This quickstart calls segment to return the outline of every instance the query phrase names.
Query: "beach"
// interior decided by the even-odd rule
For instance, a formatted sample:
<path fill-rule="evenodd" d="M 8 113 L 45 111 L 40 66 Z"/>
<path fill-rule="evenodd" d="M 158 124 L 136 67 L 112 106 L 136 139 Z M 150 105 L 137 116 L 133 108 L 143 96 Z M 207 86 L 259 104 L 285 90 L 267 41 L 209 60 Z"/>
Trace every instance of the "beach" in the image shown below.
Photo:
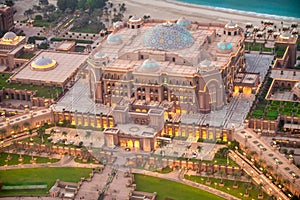
<path fill-rule="evenodd" d="M 250 22 L 255 24 L 259 24 L 262 20 L 267 19 L 271 20 L 277 24 L 280 24 L 282 20 L 285 24 L 289 24 L 292 22 L 296 22 L 300 23 L 300 19 L 266 15 L 258 15 L 254 13 L 248 13 L 236 11 L 220 10 L 214 8 L 191 4 L 188 4 L 174 1 L 164 0 L 124 0 L 126 1 L 118 0 L 110 0 L 115 4 L 122 3 L 126 4 L 127 11 L 125 14 L 125 19 L 130 15 L 135 15 L 140 16 L 149 15 L 153 18 L 170 20 L 174 20 L 180 18 L 178 17 L 184 16 L 189 19 L 193 21 L 206 22 L 211 22 L 226 23 L 230 21 L 235 22 L 239 24 L 244 24 Z"/>

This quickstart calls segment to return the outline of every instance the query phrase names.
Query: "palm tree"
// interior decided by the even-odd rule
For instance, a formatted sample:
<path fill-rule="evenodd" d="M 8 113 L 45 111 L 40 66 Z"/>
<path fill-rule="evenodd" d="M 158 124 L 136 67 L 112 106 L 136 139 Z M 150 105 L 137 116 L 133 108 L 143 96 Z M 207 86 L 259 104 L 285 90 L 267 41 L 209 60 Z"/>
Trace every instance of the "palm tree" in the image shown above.
<path fill-rule="evenodd" d="M 243 185 L 245 189 L 245 195 L 249 195 L 248 191 L 249 183 L 244 183 L 244 185 Z"/>
<path fill-rule="evenodd" d="M 5 129 L 1 129 L 0 132 L 1 136 L 1 140 L 3 140 L 6 136 L 7 130 Z"/>
<path fill-rule="evenodd" d="M 25 122 L 24 121 L 23 126 L 26 128 L 30 127 L 30 123 L 29 122 Z"/>
<path fill-rule="evenodd" d="M 16 124 L 12 126 L 13 131 L 14 129 L 14 134 L 16 134 L 19 129 L 20 128 L 18 124 Z"/>
<path fill-rule="evenodd" d="M 38 134 L 41 139 L 41 142 L 44 143 L 44 139 L 45 129 L 44 127 L 40 127 L 37 131 Z"/>
<path fill-rule="evenodd" d="M 197 146 L 197 149 L 199 153 L 202 151 L 202 147 L 200 146 L 201 145 Z"/>
<path fill-rule="evenodd" d="M 223 179 L 224 171 L 220 170 L 219 173 L 219 174 L 221 178 L 220 184 L 224 184 L 223 181 Z"/>
<path fill-rule="evenodd" d="M 234 185 L 232 186 L 238 186 L 236 178 L 237 178 L 238 174 L 235 172 L 233 172 L 232 175 L 234 179 Z"/>
<path fill-rule="evenodd" d="M 258 195 L 259 197 L 263 196 L 262 190 L 263 184 L 261 183 L 259 183 L 258 187 L 259 191 Z"/>

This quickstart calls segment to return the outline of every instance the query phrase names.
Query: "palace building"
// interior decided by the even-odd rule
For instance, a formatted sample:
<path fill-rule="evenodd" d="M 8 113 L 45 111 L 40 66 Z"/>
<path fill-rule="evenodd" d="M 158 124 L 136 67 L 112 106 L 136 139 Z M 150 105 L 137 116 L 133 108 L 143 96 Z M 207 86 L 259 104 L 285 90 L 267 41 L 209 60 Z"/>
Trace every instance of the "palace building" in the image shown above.
<path fill-rule="evenodd" d="M 184 117 L 191 114 L 206 113 L 221 109 L 231 100 L 237 76 L 248 81 L 241 81 L 256 89 L 259 82 L 256 74 L 246 75 L 243 43 L 244 37 L 239 26 L 231 22 L 225 25 L 219 24 L 191 22 L 183 17 L 175 21 L 167 21 L 150 19 L 146 20 L 133 16 L 128 22 L 114 27 L 112 33 L 105 37 L 96 49 L 92 53 L 88 59 L 90 96 L 97 103 L 111 107 L 116 127 L 103 131 L 107 135 L 106 142 L 109 146 L 117 145 L 141 148 L 145 150 L 151 150 L 155 148 L 154 142 L 164 133 L 173 136 L 178 136 L 178 130 L 184 126 L 188 127 L 192 126 L 192 134 L 198 138 L 217 140 L 216 138 L 226 141 L 231 138 L 229 131 L 225 131 L 220 128 L 213 128 L 196 122 L 184 124 Z M 188 131 L 183 136 L 190 136 Z"/>

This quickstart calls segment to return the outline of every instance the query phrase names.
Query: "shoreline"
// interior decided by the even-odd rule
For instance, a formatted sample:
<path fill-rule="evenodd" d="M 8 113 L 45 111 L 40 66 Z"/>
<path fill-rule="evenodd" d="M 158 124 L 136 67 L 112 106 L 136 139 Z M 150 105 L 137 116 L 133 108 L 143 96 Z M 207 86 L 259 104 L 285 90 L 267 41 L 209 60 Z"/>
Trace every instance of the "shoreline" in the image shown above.
<path fill-rule="evenodd" d="M 182 2 L 177 0 L 163 0 L 169 3 L 187 6 L 194 7 L 198 7 L 202 9 L 210 9 L 216 11 L 224 12 L 228 13 L 245 15 L 261 17 L 268 19 L 273 19 L 277 20 L 281 19 L 289 21 L 300 21 L 300 16 L 299 18 L 290 16 L 283 16 L 272 14 L 255 12 L 253 11 L 248 11 L 235 9 L 222 7 L 211 6 L 207 5 L 195 4 L 186 2 Z"/>
<path fill-rule="evenodd" d="M 127 10 L 124 17 L 128 17 L 130 15 L 136 15 L 141 17 L 149 14 L 153 18 L 170 20 L 174 20 L 180 18 L 178 17 L 184 16 L 192 20 L 203 22 L 211 22 L 226 23 L 232 21 L 237 23 L 242 24 L 249 22 L 256 24 L 260 24 L 262 20 L 267 19 L 271 20 L 275 23 L 279 24 L 283 21 L 288 24 L 295 22 L 300 23 L 300 18 L 296 18 L 290 17 L 271 15 L 251 12 L 239 11 L 231 9 L 212 7 L 201 5 L 187 3 L 174 0 L 142 0 L 144 1 L 136 0 L 112 0 L 113 3 L 125 3 Z"/>

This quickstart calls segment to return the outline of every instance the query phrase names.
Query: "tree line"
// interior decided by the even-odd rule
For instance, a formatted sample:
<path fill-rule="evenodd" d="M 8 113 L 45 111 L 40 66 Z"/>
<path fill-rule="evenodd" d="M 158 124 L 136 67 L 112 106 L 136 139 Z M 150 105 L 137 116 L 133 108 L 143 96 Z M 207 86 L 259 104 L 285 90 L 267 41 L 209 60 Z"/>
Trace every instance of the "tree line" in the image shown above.
<path fill-rule="evenodd" d="M 94 9 L 103 8 L 105 5 L 107 0 L 58 0 L 57 3 L 58 8 L 62 11 L 64 12 L 67 10 L 69 10 L 73 12 L 77 9 L 83 10 L 87 10 L 93 11 Z"/>

